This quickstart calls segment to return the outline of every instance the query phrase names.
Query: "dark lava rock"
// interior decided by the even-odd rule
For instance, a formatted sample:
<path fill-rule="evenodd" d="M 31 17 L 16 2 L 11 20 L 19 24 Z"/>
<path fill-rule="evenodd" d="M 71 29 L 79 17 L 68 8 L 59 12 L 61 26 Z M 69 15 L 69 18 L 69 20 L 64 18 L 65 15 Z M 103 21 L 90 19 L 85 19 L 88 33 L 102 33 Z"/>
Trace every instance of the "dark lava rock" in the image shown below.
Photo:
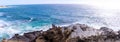
<path fill-rule="evenodd" d="M 56 26 L 53 24 L 52 23 L 52 28 L 51 28 L 46 31 L 43 31 L 39 30 L 41 31 L 36 31 L 32 32 L 24 33 L 24 35 L 14 34 L 16 35 L 11 38 L 7 40 L 9 41 L 6 42 L 120 42 L 120 38 L 119 34 L 120 36 L 120 31 L 117 32 L 117 33 L 111 29 L 110 29 L 106 27 L 102 27 L 99 29 L 95 29 L 84 24 L 76 24 L 68 26 L 62 27 Z"/>
<path fill-rule="evenodd" d="M 105 27 L 101 27 L 100 30 L 106 31 L 109 32 L 113 32 L 113 30 L 109 28 Z"/>

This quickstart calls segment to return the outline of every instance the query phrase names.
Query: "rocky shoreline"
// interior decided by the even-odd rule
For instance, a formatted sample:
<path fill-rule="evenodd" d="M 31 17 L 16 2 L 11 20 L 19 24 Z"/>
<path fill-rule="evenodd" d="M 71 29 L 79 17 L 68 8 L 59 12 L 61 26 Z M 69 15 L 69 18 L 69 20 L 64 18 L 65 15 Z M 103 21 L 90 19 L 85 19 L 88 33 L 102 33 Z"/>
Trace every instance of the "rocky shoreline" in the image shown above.
<path fill-rule="evenodd" d="M 84 24 L 72 24 L 74 25 L 64 26 L 66 27 L 61 27 L 53 25 L 52 24 L 52 28 L 51 28 L 46 31 L 41 31 L 43 30 L 31 32 L 25 33 L 23 35 L 15 34 L 12 38 L 8 39 L 3 39 L 2 42 L 120 42 L 120 31 L 118 31 L 116 32 L 111 29 L 106 27 L 102 27 L 99 29 L 95 29 L 92 27 L 90 27 Z"/>

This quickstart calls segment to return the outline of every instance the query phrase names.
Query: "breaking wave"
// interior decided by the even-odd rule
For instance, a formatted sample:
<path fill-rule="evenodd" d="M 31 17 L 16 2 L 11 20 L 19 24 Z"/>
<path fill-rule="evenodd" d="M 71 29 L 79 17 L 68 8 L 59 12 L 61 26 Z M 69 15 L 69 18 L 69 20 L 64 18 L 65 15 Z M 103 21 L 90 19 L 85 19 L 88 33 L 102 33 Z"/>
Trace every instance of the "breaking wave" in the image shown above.
<path fill-rule="evenodd" d="M 51 26 L 51 24 L 55 24 L 61 26 L 67 26 L 71 24 L 79 23 L 82 24 L 86 24 L 92 27 L 94 27 L 98 29 L 101 27 L 108 27 L 116 31 L 119 30 L 120 30 L 119 26 L 120 24 L 120 16 L 119 18 L 120 14 L 119 15 L 120 11 L 118 10 L 105 9 L 93 8 L 91 7 L 89 8 L 85 6 L 85 7 L 82 5 L 83 6 L 79 5 L 50 5 L 44 4 L 46 5 L 19 5 L 14 7 L 13 5 L 12 8 L 8 8 L 0 9 L 0 31 L 1 29 L 0 34 L 0 39 L 5 38 L 9 38 L 13 36 L 13 35 L 17 33 L 22 35 L 23 33 L 28 32 L 39 30 L 46 30 L 50 28 Z M 71 6 L 73 7 L 70 7 Z"/>

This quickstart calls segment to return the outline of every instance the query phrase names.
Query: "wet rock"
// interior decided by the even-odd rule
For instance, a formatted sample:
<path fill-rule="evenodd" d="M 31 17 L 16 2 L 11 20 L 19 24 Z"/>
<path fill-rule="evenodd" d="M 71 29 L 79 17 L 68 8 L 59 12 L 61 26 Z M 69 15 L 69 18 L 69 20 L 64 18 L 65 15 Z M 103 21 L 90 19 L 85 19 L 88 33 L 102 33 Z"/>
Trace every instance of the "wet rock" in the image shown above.
<path fill-rule="evenodd" d="M 52 28 L 56 28 L 58 27 L 53 24 L 52 25 Z"/>

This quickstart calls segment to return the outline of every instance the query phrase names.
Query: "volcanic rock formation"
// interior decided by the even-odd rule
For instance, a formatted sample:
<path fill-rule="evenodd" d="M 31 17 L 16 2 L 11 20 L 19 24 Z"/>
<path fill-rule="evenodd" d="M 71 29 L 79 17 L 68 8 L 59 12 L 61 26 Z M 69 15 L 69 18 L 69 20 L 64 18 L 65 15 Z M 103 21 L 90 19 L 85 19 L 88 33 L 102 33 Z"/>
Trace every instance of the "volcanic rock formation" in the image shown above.
<path fill-rule="evenodd" d="M 51 28 L 46 31 L 41 31 L 43 30 L 31 32 L 25 33 L 22 35 L 16 34 L 11 38 L 6 41 L 5 40 L 4 38 L 4 41 L 6 42 L 120 42 L 120 31 L 116 32 L 111 29 L 106 27 L 102 27 L 99 29 L 95 29 L 84 24 L 74 24 L 72 25 L 61 27 L 53 25 L 52 24 L 52 28 Z"/>

